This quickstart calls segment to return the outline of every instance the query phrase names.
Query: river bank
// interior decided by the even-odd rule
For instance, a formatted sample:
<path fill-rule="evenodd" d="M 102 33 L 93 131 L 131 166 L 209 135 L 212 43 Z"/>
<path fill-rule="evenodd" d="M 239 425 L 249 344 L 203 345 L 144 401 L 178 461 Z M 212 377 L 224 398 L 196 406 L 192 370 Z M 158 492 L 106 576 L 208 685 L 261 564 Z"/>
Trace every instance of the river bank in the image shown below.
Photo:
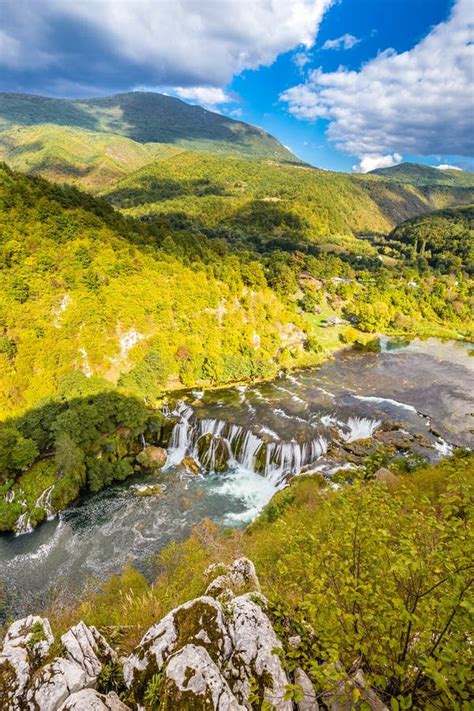
<path fill-rule="evenodd" d="M 138 472 L 121 482 L 117 480 L 98 493 L 82 495 L 76 503 L 25 536 L 4 535 L 0 537 L 0 576 L 6 595 L 6 608 L 18 614 L 44 606 L 53 592 L 63 589 L 66 595 L 77 595 L 88 579 L 105 580 L 131 559 L 146 573 L 148 556 L 163 549 L 170 542 L 184 538 L 205 517 L 224 527 L 240 527 L 251 521 L 287 479 L 303 471 L 319 471 L 329 479 L 337 469 L 347 471 L 388 448 L 391 456 L 408 462 L 419 458 L 433 461 L 450 453 L 453 446 L 473 448 L 471 421 L 474 364 L 465 345 L 415 341 L 395 348 L 387 342 L 380 353 L 346 350 L 318 368 L 287 375 L 269 383 L 203 393 L 189 392 L 184 403 L 169 402 L 170 416 L 179 418 L 169 435 L 167 464 L 160 474 Z M 223 447 L 232 453 L 223 472 L 212 467 L 212 454 Z M 136 496 L 136 486 L 160 484 L 160 496 Z M 207 469 L 196 455 L 198 439 L 209 434 L 204 460 L 208 457 Z M 190 470 L 187 457 L 198 459 L 198 475 Z"/>

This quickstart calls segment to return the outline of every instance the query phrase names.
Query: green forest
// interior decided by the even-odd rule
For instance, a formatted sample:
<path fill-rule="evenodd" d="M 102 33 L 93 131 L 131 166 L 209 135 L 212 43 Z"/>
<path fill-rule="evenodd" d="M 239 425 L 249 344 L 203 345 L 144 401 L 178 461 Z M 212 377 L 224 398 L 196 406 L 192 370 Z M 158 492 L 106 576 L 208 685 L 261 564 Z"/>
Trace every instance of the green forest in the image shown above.
<path fill-rule="evenodd" d="M 144 431 L 153 408 L 169 390 L 272 379 L 279 370 L 318 364 L 338 349 L 353 344 L 376 346 L 378 333 L 472 339 L 472 208 L 446 210 L 405 222 L 390 234 L 353 232 L 344 210 L 324 211 L 315 202 L 331 204 L 334 191 L 352 207 L 352 224 L 364 219 L 364 187 L 358 202 L 347 187 L 349 178 L 341 175 L 336 189 L 322 173 L 302 168 L 300 180 L 292 182 L 292 169 L 232 158 L 224 159 L 187 152 L 162 161 L 119 184 L 103 198 L 95 198 L 71 186 L 59 187 L 39 177 L 27 177 L 4 166 L 0 169 L 0 413 L 5 422 L 0 428 L 3 494 L 16 485 L 26 503 L 2 503 L 1 527 L 8 530 L 26 505 L 31 512 L 44 487 L 54 485 L 55 508 L 63 508 L 85 487 L 95 490 L 114 478 L 124 478 L 133 472 L 137 436 Z M 81 420 L 74 412 L 77 407 L 98 410 L 97 397 L 110 415 L 86 416 L 93 430 L 85 433 L 69 424 Z M 108 450 L 99 467 L 90 456 Z M 31 516 L 35 522 L 46 515 L 44 508 Z M 335 219 L 340 219 L 340 233 L 331 232 Z M 337 318 L 336 326 L 325 328 L 329 318 Z M 125 441 L 116 436 L 125 427 Z M 272 200 L 264 197 L 272 187 Z"/>

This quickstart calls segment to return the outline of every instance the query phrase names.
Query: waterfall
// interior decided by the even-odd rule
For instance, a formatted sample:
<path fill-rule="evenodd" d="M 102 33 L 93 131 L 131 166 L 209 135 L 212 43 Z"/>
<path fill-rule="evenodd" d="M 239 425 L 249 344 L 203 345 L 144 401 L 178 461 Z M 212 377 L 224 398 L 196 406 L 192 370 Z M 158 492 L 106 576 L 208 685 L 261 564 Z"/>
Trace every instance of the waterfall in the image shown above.
<path fill-rule="evenodd" d="M 35 508 L 43 508 L 46 512 L 47 519 L 50 520 L 56 515 L 51 503 L 51 496 L 54 485 L 52 485 L 44 491 L 40 495 L 35 503 Z"/>
<path fill-rule="evenodd" d="M 228 467 L 261 474 L 269 479 L 275 485 L 279 485 L 285 476 L 298 474 L 302 467 L 313 464 L 327 450 L 328 442 L 320 436 L 310 440 L 299 442 L 294 441 L 288 442 L 274 441 L 268 442 L 248 428 L 222 420 L 209 418 L 195 419 L 193 409 L 180 402 L 173 414 L 180 418 L 172 431 L 168 453 L 167 466 L 177 465 L 187 456 L 191 456 L 206 470 L 212 472 L 219 469 L 216 460 L 216 456 L 226 456 Z M 209 435 L 209 441 L 203 442 L 202 438 Z"/>
<path fill-rule="evenodd" d="M 180 400 L 172 414 L 172 415 L 180 418 L 179 422 L 175 425 L 172 431 L 168 451 L 168 458 L 166 466 L 172 466 L 180 463 L 186 455 L 189 447 L 188 442 L 188 435 L 190 428 L 189 420 L 195 411 Z"/>
<path fill-rule="evenodd" d="M 44 490 L 36 500 L 33 508 L 36 509 L 42 508 L 46 513 L 47 520 L 51 520 L 56 514 L 56 513 L 51 504 L 51 495 L 54 485 L 52 485 L 45 490 Z M 33 530 L 30 520 L 30 512 L 28 509 L 18 517 L 15 526 L 15 531 L 17 535 L 29 532 Z M 20 502 L 23 506 L 27 506 L 26 500 Z"/>
<path fill-rule="evenodd" d="M 350 417 L 343 429 L 339 430 L 340 435 L 345 442 L 349 443 L 357 440 L 366 439 L 372 436 L 376 429 L 381 425 L 381 421 L 363 417 Z"/>
<path fill-rule="evenodd" d="M 15 525 L 15 531 L 16 535 L 18 535 L 30 532 L 34 529 L 30 522 L 30 513 L 28 510 L 21 514 L 18 518 Z M 25 500 L 24 504 L 27 505 Z"/>

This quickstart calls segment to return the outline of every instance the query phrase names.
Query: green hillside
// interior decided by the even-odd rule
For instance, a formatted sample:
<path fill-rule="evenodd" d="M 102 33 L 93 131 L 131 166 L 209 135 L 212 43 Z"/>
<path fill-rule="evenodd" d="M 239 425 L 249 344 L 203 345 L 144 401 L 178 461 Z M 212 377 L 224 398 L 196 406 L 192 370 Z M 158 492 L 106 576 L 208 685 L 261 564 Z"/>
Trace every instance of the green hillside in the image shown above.
<path fill-rule="evenodd" d="M 304 239 L 294 241 L 299 230 L 306 229 L 305 214 L 298 221 L 290 210 L 272 211 L 280 203 L 254 201 L 237 215 L 239 223 L 229 234 L 204 228 L 195 218 L 174 210 L 154 220 L 140 221 L 122 216 L 108 205 L 72 188 L 60 189 L 40 178 L 26 177 L 5 168 L 0 173 L 0 412 L 3 416 L 28 409 L 69 388 L 80 391 L 115 386 L 126 393 L 137 394 L 153 402 L 166 389 L 271 377 L 281 368 L 313 363 L 341 344 L 359 337 L 351 326 L 349 335 L 320 328 L 321 320 L 331 314 L 343 314 L 356 320 L 363 331 L 459 334 L 469 332 L 468 285 L 464 278 L 438 278 L 437 291 L 431 292 L 429 276 L 415 275 L 420 287 L 416 294 L 407 286 L 417 265 L 384 247 L 380 254 L 371 242 L 346 235 L 340 238 L 340 257 L 326 251 L 338 245 L 337 239 L 315 245 Z M 250 226 L 236 253 L 231 251 L 233 238 L 245 223 Z M 269 220 L 275 240 L 258 240 L 259 233 L 266 235 Z M 302 271 L 315 278 L 309 285 L 300 283 Z M 191 185 L 195 193 L 207 192 L 208 184 Z M 385 254 L 396 268 L 382 266 Z M 210 198 L 192 197 L 192 205 Z M 347 283 L 332 283 L 335 277 L 347 279 Z M 313 282 L 323 278 L 322 289 Z"/>
<path fill-rule="evenodd" d="M 388 240 L 392 247 L 396 247 L 408 257 L 424 262 L 435 268 L 447 273 L 455 271 L 460 268 L 474 274 L 474 206 L 471 206 L 440 210 L 408 220 L 399 225 L 389 236 Z"/>
<path fill-rule="evenodd" d="M 16 169 L 26 173 L 40 174 L 55 182 L 79 185 L 95 193 L 106 185 L 114 183 L 128 174 L 155 160 L 178 153 L 184 149 L 168 144 L 142 144 L 120 135 L 108 134 L 64 126 L 45 124 L 28 127 L 17 127 L 0 132 L 0 160 L 4 160 Z"/>
<path fill-rule="evenodd" d="M 218 153 L 233 153 L 253 157 L 264 157 L 279 160 L 298 161 L 295 156 L 270 135 L 258 128 L 166 95 L 146 92 L 130 92 L 109 97 L 85 100 L 68 100 L 20 94 L 0 93 L 0 130 L 8 130 L 15 127 L 30 127 L 48 124 L 109 134 L 124 136 L 139 143 L 165 143 Z"/>
<path fill-rule="evenodd" d="M 316 355 L 305 343 L 313 330 L 286 300 L 269 288 L 261 264 L 249 255 L 232 256 L 223 242 L 211 242 L 203 235 L 184 230 L 174 234 L 168 227 L 150 226 L 123 218 L 105 203 L 100 203 L 74 189 L 59 190 L 40 178 L 23 177 L 4 168 L 0 173 L 0 413 L 4 415 L 25 410 L 69 387 L 93 388 L 117 385 L 126 392 L 138 393 L 153 401 L 166 387 L 189 386 L 201 381 L 224 382 L 245 378 L 271 376 L 282 363 L 315 361 Z"/>
<path fill-rule="evenodd" d="M 370 173 L 377 175 L 404 183 L 420 186 L 427 186 L 442 185 L 456 187 L 474 187 L 474 174 L 469 172 L 453 169 L 440 169 L 420 164 L 412 163 L 402 163 L 392 167 L 375 169 Z"/>
<path fill-rule="evenodd" d="M 358 176 L 319 170 L 309 167 L 265 161 L 247 161 L 233 156 L 224 158 L 187 151 L 146 166 L 104 190 L 102 194 L 115 206 L 128 213 L 142 218 L 166 214 L 186 214 L 187 218 L 216 235 L 223 235 L 235 241 L 249 239 L 254 243 L 308 242 L 323 244 L 327 240 L 334 249 L 356 248 L 366 253 L 371 250 L 369 244 L 359 241 L 357 247 L 353 235 L 369 232 L 387 233 L 399 222 L 416 215 L 449 205 L 473 201 L 474 189 L 438 186 L 425 190 L 371 176 Z"/>

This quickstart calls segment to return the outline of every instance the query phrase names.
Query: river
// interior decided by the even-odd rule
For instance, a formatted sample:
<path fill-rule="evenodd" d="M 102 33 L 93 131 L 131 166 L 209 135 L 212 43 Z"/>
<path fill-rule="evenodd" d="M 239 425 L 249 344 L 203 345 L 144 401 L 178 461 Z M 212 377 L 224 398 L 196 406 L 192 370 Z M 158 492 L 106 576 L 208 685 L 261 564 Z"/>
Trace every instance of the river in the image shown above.
<path fill-rule="evenodd" d="M 303 471 L 321 471 L 328 476 L 342 463 L 334 459 L 332 444 L 335 439 L 350 444 L 392 428 L 416 438 L 415 451 L 433 461 L 450 453 L 452 446 L 474 447 L 473 426 L 474 358 L 470 357 L 468 345 L 431 339 L 399 345 L 382 338 L 382 352 L 374 353 L 352 350 L 339 353 L 335 359 L 316 368 L 281 377 L 270 383 L 214 391 L 188 393 L 184 401 L 171 405 L 181 418 L 173 433 L 167 465 L 158 478 L 164 489 L 160 497 L 136 497 L 136 485 L 158 480 L 154 476 L 135 478 L 79 500 L 75 505 L 26 535 L 0 535 L 0 581 L 3 586 L 4 603 L 0 603 L 0 615 L 19 616 L 41 609 L 57 593 L 78 595 L 91 578 L 103 581 L 130 561 L 146 572 L 148 557 L 174 540 L 182 539 L 202 518 L 209 517 L 222 526 L 241 526 L 252 520 L 279 487 L 284 486 L 289 477 Z M 226 472 L 197 475 L 187 472 L 181 463 L 184 456 L 193 453 L 198 438 L 208 432 L 218 436 L 228 449 L 230 459 Z M 211 445 L 204 458 L 211 470 L 214 453 Z"/>

